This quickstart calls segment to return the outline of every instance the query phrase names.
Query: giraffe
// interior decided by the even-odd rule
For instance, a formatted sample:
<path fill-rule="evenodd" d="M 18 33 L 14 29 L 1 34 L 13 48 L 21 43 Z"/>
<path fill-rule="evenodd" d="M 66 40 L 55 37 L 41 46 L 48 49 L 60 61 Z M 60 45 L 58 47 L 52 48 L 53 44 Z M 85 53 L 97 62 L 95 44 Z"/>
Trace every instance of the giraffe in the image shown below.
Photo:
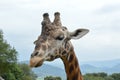
<path fill-rule="evenodd" d="M 48 13 L 44 13 L 43 16 L 43 21 L 41 22 L 42 28 L 41 34 L 38 38 L 34 43 L 35 44 L 35 48 L 32 54 L 31 53 L 30 62 L 30 67 L 38 67 L 42 65 L 44 61 L 52 61 L 58 58 L 59 58 L 63 61 L 66 73 L 67 79 L 68 80 L 83 80 L 82 75 L 80 70 L 78 61 L 74 51 L 74 48 L 70 40 L 73 39 L 78 39 L 82 37 L 90 31 L 87 29 L 78 29 L 72 32 L 69 32 L 67 28 L 66 27 L 62 25 L 60 18 L 60 14 L 59 12 L 55 12 L 54 15 L 55 17 L 52 23 L 49 18 L 49 14 Z"/>

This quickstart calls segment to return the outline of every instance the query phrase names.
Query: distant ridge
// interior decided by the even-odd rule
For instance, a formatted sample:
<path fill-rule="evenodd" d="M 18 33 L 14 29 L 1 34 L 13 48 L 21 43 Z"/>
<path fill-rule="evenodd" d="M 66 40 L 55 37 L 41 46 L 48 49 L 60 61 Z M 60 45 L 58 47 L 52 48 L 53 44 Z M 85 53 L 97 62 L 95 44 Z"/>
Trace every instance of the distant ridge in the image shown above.
<path fill-rule="evenodd" d="M 41 65 L 43 66 L 37 68 L 33 68 L 33 70 L 37 75 L 37 76 L 41 77 L 52 76 L 58 76 L 62 78 L 62 80 L 65 80 L 66 74 L 65 76 L 65 71 L 63 69 L 49 65 L 45 64 Z"/>
<path fill-rule="evenodd" d="M 100 61 L 96 61 L 84 62 L 80 65 L 82 66 L 80 66 L 83 74 L 96 72 L 96 73 L 100 72 L 104 72 L 108 74 L 116 73 L 120 73 L 120 59 L 116 59 L 114 60 L 110 60 Z M 86 66 L 86 64 L 87 64 L 87 65 Z"/>
<path fill-rule="evenodd" d="M 108 67 L 97 67 L 90 65 L 86 64 L 88 65 L 83 65 L 81 66 L 81 70 L 83 74 L 89 73 L 93 73 L 104 72 L 108 74 L 119 73 L 120 73 L 120 64 L 118 64 L 110 68 Z"/>
<path fill-rule="evenodd" d="M 64 69 L 56 67 L 51 65 L 45 64 L 44 63 L 41 67 L 35 68 L 32 69 L 35 74 L 37 74 L 37 76 L 43 78 L 47 76 L 58 76 L 62 78 L 62 80 L 66 80 L 66 75 Z M 23 61 L 19 63 L 23 63 L 28 64 L 30 62 L 28 61 Z"/>
<path fill-rule="evenodd" d="M 81 64 L 80 67 L 83 75 L 84 74 L 89 73 L 93 73 L 104 72 L 108 74 L 116 73 L 120 73 L 120 59 L 116 59 L 118 60 L 110 60 L 104 61 L 100 61 L 86 62 Z M 66 76 L 65 71 L 62 66 L 58 66 L 57 68 L 57 65 L 54 65 L 44 64 L 40 67 L 31 69 L 33 70 L 36 75 L 37 73 L 37 76 L 43 78 L 47 76 L 59 76 L 63 79 L 61 80 L 66 80 Z M 26 61 L 22 61 L 21 63 L 25 63 L 27 64 L 30 62 Z"/>
<path fill-rule="evenodd" d="M 120 64 L 120 59 L 116 59 L 112 60 L 108 60 L 98 61 L 91 61 L 83 62 L 79 63 L 82 65 L 85 64 L 89 64 L 94 66 L 97 67 L 109 67 L 110 68 L 118 64 Z"/>

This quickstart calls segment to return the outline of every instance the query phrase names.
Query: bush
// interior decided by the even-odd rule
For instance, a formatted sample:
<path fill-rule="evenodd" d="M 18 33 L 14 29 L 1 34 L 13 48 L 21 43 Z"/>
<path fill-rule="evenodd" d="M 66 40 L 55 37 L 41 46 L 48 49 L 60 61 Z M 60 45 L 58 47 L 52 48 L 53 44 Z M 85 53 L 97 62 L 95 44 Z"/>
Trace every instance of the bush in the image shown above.
<path fill-rule="evenodd" d="M 120 80 L 120 73 L 115 73 L 111 75 L 110 76 L 115 80 Z"/>
<path fill-rule="evenodd" d="M 48 76 L 43 79 L 45 80 L 63 80 L 59 77 Z"/>

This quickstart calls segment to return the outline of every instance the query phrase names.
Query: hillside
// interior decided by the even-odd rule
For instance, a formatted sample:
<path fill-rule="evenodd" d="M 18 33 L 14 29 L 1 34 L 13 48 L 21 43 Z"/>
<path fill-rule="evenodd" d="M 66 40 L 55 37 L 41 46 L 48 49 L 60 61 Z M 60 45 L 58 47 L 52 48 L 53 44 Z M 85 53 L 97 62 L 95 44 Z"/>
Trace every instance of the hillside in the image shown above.
<path fill-rule="evenodd" d="M 66 75 L 64 69 L 54 66 L 46 64 L 43 64 L 41 67 L 35 68 L 32 69 L 35 74 L 39 77 L 43 79 L 44 77 L 49 76 L 58 76 L 62 78 L 62 80 L 65 80 L 66 79 Z M 21 61 L 23 62 L 19 62 L 22 63 L 29 64 L 29 61 Z"/>
<path fill-rule="evenodd" d="M 115 59 L 117 60 L 113 60 L 99 61 L 95 61 L 87 62 L 83 62 L 80 67 L 81 67 L 81 70 L 83 74 L 97 72 L 105 72 L 109 74 L 116 73 L 120 73 L 120 59 Z"/>
<path fill-rule="evenodd" d="M 120 59 L 116 59 L 114 60 L 110 60 L 98 61 L 94 61 L 82 62 L 80 63 L 81 65 L 86 64 L 92 65 L 96 67 L 106 67 L 113 68 L 111 67 L 118 65 L 116 64 L 120 64 Z"/>
<path fill-rule="evenodd" d="M 40 67 L 31 69 L 35 72 L 36 75 L 37 73 L 37 76 L 44 78 L 44 77 L 49 76 L 58 76 L 62 77 L 63 80 L 65 80 L 65 75 L 66 77 L 65 72 L 63 69 L 46 64 L 44 64 Z"/>
<path fill-rule="evenodd" d="M 82 74 L 91 73 L 105 72 L 105 73 L 109 74 L 116 73 L 120 73 L 120 59 L 117 60 L 103 61 L 88 62 L 82 63 L 80 67 L 82 72 Z M 58 76 L 62 77 L 63 80 L 65 80 L 66 76 L 65 71 L 62 66 L 57 67 L 57 65 L 54 65 L 44 64 L 40 67 L 31 69 L 35 72 L 36 75 L 37 73 L 37 76 L 43 78 L 47 76 Z M 28 64 L 28 61 L 24 61 L 21 63 L 25 63 Z"/>
<path fill-rule="evenodd" d="M 108 67 L 97 67 L 90 65 L 86 64 L 88 65 L 81 65 L 81 70 L 83 74 L 89 73 L 93 73 L 104 72 L 108 74 L 116 73 L 120 73 L 120 64 L 118 64 L 110 68 Z"/>

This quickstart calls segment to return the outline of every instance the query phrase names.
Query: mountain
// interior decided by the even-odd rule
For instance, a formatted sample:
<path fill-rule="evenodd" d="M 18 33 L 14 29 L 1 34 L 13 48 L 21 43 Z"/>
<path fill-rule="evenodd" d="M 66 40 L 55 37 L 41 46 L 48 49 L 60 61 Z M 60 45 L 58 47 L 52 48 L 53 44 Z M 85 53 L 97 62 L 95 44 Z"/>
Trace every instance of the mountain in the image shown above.
<path fill-rule="evenodd" d="M 81 70 L 83 74 L 89 73 L 93 73 L 104 72 L 108 74 L 116 73 L 120 73 L 120 64 L 118 64 L 110 68 L 108 67 L 96 67 L 88 64 L 86 65 L 81 65 Z"/>
<path fill-rule="evenodd" d="M 115 60 L 110 60 L 98 61 L 93 61 L 83 62 L 79 63 L 82 65 L 87 64 L 92 65 L 96 67 L 104 67 L 113 68 L 111 67 L 118 65 L 116 64 L 120 64 L 120 59 L 113 59 Z"/>
<path fill-rule="evenodd" d="M 60 68 L 46 64 L 44 64 L 40 67 L 31 69 L 35 72 L 36 75 L 37 73 L 37 76 L 41 77 L 45 78 L 43 77 L 50 76 L 59 76 L 63 79 L 61 80 L 65 80 L 66 74 L 65 76 L 65 71 L 61 68 Z"/>
<path fill-rule="evenodd" d="M 99 68 L 96 67 L 88 64 L 84 64 L 80 66 L 82 74 L 90 73 L 94 72 L 98 72 Z"/>
<path fill-rule="evenodd" d="M 84 74 L 89 73 L 100 72 L 104 72 L 108 74 L 116 73 L 120 73 L 120 59 L 115 59 L 117 60 L 113 60 L 99 61 L 94 61 L 86 62 L 82 62 L 81 67 L 80 65 L 82 73 Z M 86 64 L 87 64 L 87 65 L 86 66 Z"/>
<path fill-rule="evenodd" d="M 112 60 L 102 61 L 98 61 L 84 62 L 81 64 L 80 65 L 81 70 L 82 74 L 91 73 L 105 72 L 105 73 L 109 74 L 116 73 L 120 73 L 120 59 L 116 59 L 118 60 Z M 65 69 L 64 71 L 63 64 L 61 65 L 63 66 L 58 65 L 60 66 L 57 65 L 43 64 L 41 67 L 35 68 L 32 69 L 35 74 L 37 74 L 38 77 L 42 77 L 43 78 L 47 76 L 60 76 L 62 79 L 63 80 L 67 79 L 66 78 Z M 20 63 L 24 63 L 28 64 L 28 61 L 24 61 Z"/>
<path fill-rule="evenodd" d="M 62 78 L 62 80 L 66 80 L 66 77 L 65 70 L 61 68 L 47 64 L 43 64 L 42 66 L 37 68 L 33 68 L 32 71 L 39 77 L 43 79 L 41 80 L 43 80 L 44 77 L 49 76 L 58 76 Z M 22 63 L 29 64 L 29 61 L 21 61 L 23 62 L 19 62 Z"/>

